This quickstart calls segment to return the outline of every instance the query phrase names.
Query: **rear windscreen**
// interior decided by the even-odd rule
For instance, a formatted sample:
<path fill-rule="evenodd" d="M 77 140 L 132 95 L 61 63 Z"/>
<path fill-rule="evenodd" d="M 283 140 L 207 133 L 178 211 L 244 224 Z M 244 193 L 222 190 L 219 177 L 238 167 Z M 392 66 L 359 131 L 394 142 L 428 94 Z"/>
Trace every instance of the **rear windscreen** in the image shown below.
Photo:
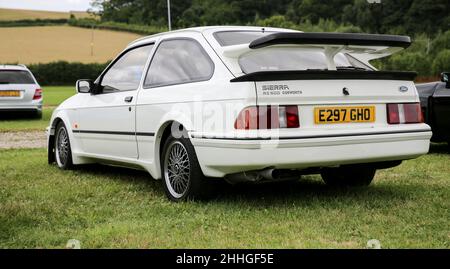
<path fill-rule="evenodd" d="M 303 49 L 284 47 L 274 47 L 261 50 L 256 50 L 243 55 L 239 59 L 239 64 L 243 72 L 247 74 L 255 72 L 266 71 L 285 71 L 308 70 L 328 70 L 327 60 L 323 49 Z M 342 53 L 338 53 L 334 58 L 334 60 L 337 70 L 371 70 L 371 68 L 365 65 L 349 55 Z"/>
<path fill-rule="evenodd" d="M 0 70 L 0 84 L 35 84 L 35 82 L 33 78 L 29 72 L 28 71 L 16 70 Z"/>
<path fill-rule="evenodd" d="M 273 34 L 274 32 L 251 31 L 224 31 L 220 32 L 213 33 L 215 38 L 221 46 L 230 46 L 242 44 L 248 44 L 257 39 L 267 35 L 269 34 Z"/>

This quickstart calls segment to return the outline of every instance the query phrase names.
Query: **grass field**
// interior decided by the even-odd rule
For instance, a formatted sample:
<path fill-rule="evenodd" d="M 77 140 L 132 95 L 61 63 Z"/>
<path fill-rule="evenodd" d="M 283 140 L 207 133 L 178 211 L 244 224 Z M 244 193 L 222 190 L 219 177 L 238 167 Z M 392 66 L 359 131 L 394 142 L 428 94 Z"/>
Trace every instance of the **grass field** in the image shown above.
<path fill-rule="evenodd" d="M 369 239 L 380 239 L 383 248 L 450 248 L 450 165 L 446 147 L 434 146 L 433 153 L 416 160 L 408 161 L 399 167 L 378 173 L 374 185 L 366 189 L 335 190 L 325 187 L 318 176 L 310 176 L 299 182 L 270 185 L 223 187 L 215 200 L 176 204 L 166 201 L 160 182 L 151 180 L 147 173 L 125 169 L 100 166 L 86 166 L 73 171 L 61 171 L 54 166 L 46 165 L 46 150 L 0 150 L 0 248 L 63 248 L 69 238 L 80 239 L 83 248 L 316 248 L 364 248 Z"/>
<path fill-rule="evenodd" d="M 11 131 L 27 131 L 44 130 L 48 125 L 53 111 L 56 106 L 69 97 L 75 94 L 75 90 L 73 86 L 55 87 L 49 87 L 43 87 L 44 93 L 44 108 L 43 115 L 42 119 L 31 119 L 28 117 L 16 117 L 14 116 L 0 119 L 0 132 Z"/>
<path fill-rule="evenodd" d="M 76 93 L 75 86 L 47 86 L 43 88 L 44 96 L 44 106 L 56 106 L 66 99 L 70 97 Z"/>
<path fill-rule="evenodd" d="M 105 30 L 92 30 L 83 28 L 64 26 L 44 26 L 40 27 L 10 27 L 0 28 L 0 36 L 4 37 L 0 43 L 0 63 L 19 63 L 23 64 L 38 63 L 46 63 L 54 61 L 63 60 L 71 62 L 78 62 L 89 63 L 96 62 L 103 63 L 112 59 L 132 41 L 140 37 L 136 34 Z M 91 56 L 91 42 L 92 32 L 94 36 L 93 56 Z"/>
<path fill-rule="evenodd" d="M 5 21 L 25 20 L 44 19 L 69 19 L 71 13 L 77 18 L 82 18 L 93 17 L 86 12 L 65 12 L 43 11 L 34 10 L 16 9 L 8 9 L 0 8 L 0 20 Z"/>

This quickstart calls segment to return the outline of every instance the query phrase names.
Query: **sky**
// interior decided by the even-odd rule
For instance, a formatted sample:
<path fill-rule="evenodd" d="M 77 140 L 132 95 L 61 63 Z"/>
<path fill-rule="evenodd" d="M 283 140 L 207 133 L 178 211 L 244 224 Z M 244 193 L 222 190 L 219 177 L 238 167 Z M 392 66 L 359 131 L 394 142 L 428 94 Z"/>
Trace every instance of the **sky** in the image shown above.
<path fill-rule="evenodd" d="M 90 6 L 91 0 L 0 0 L 0 8 L 28 9 L 38 10 L 59 11 L 86 11 Z"/>

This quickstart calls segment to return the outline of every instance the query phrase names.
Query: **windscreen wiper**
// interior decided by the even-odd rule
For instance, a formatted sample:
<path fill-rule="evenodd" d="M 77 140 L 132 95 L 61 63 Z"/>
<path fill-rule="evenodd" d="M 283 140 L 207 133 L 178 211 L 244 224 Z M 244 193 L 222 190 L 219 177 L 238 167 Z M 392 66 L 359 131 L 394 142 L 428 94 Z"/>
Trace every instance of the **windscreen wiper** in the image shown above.
<path fill-rule="evenodd" d="M 0 84 L 10 84 L 10 82 L 4 81 L 0 81 Z"/>

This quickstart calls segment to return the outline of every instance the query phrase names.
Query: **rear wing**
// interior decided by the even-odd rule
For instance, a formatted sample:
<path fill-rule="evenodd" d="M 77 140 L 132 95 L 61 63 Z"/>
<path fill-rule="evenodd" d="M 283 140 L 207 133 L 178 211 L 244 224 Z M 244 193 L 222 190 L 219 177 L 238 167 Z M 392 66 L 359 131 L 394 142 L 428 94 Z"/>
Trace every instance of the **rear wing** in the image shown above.
<path fill-rule="evenodd" d="M 229 58 L 238 58 L 245 53 L 261 49 L 265 49 L 274 46 L 296 46 L 318 48 L 324 49 L 328 64 L 328 70 L 337 70 L 334 61 L 334 56 L 339 53 L 346 53 L 369 65 L 369 61 L 381 58 L 386 57 L 407 48 L 411 45 L 411 39 L 407 36 L 351 33 L 314 33 L 292 32 L 278 32 L 260 38 L 255 40 L 249 44 L 245 44 L 225 47 L 222 48 L 223 56 Z"/>
<path fill-rule="evenodd" d="M 256 49 L 274 45 L 286 45 L 290 44 L 303 45 L 308 44 L 331 45 L 358 46 L 381 47 L 392 47 L 407 48 L 411 45 L 411 41 L 410 37 L 406 36 L 388 35 L 366 34 L 340 33 L 292 33 L 276 33 L 254 40 L 249 46 L 250 49 Z"/>

